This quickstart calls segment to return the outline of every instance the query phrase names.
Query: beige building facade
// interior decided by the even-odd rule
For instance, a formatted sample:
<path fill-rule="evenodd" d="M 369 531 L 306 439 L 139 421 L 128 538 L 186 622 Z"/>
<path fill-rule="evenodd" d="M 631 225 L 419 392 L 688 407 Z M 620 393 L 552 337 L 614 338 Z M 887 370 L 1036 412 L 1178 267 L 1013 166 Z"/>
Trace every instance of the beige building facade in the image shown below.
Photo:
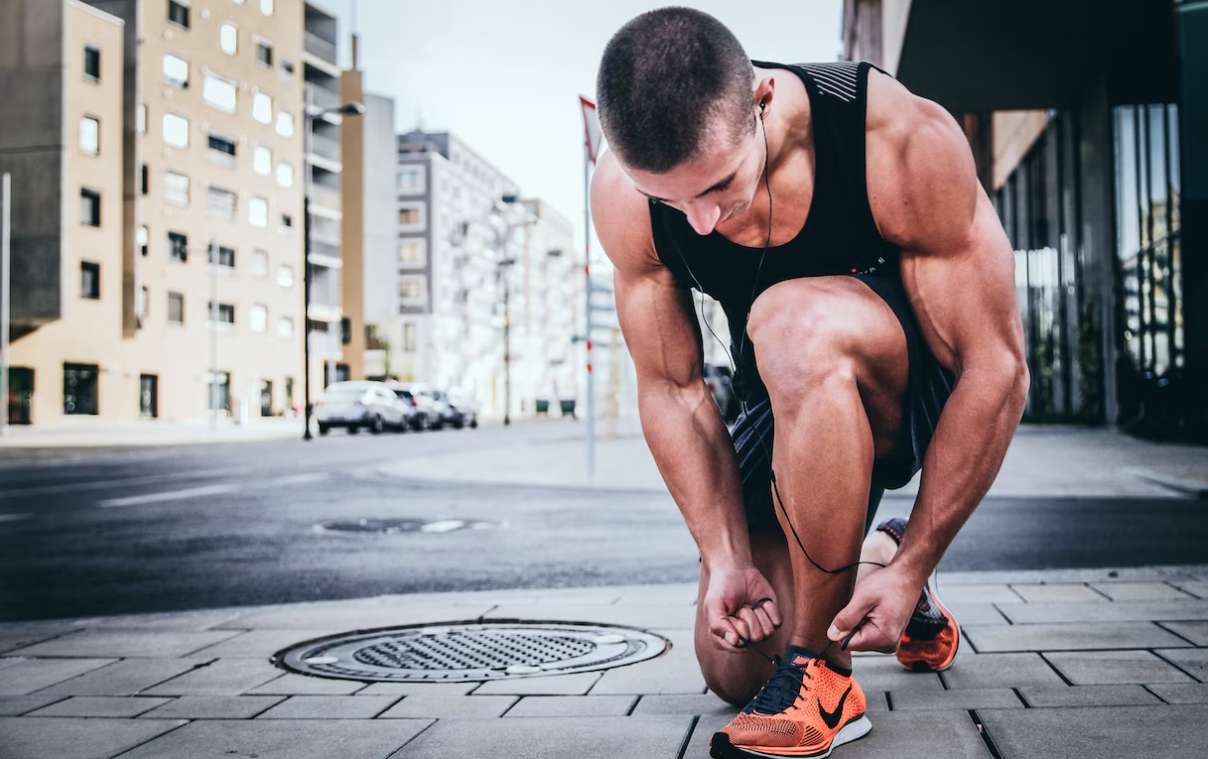
<path fill-rule="evenodd" d="M 34 202 L 47 178 L 32 161 L 14 164 L 14 287 L 39 294 L 23 304 L 14 297 L 10 411 L 18 422 L 52 424 L 74 416 L 192 420 L 215 416 L 239 419 L 292 412 L 301 401 L 302 328 L 302 232 L 303 4 L 298 0 L 95 1 L 62 0 L 59 20 L 47 9 L 60 3 L 22 0 L 24 19 L 36 18 L 38 30 L 1 24 L 27 44 L 35 31 L 57 52 L 57 93 L 32 105 L 48 111 L 59 101 L 56 157 L 40 156 L 44 168 L 60 163 L 56 229 L 21 229 L 31 222 L 17 213 L 22 202 Z M 18 55 L 3 61 L 12 85 L 41 63 Z M 20 131 L 4 130 L 5 161 L 13 165 L 12 151 L 35 151 L 36 144 L 19 145 Z M 81 71 L 99 57 L 99 75 Z M 5 124 L 17 118 L 6 107 Z M 44 303 L 57 291 L 58 304 Z"/>

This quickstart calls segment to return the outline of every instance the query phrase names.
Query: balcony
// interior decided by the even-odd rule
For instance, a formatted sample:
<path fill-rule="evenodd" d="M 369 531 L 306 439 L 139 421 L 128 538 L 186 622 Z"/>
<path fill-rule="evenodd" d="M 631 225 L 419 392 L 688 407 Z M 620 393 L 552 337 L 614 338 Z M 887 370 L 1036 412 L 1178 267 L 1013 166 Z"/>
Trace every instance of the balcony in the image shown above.
<path fill-rule="evenodd" d="M 304 92 L 306 107 L 308 112 L 315 112 L 330 108 L 338 108 L 340 104 L 340 98 L 338 93 L 311 82 L 306 82 Z"/>
<path fill-rule="evenodd" d="M 309 144 L 310 152 L 317 156 L 338 162 L 341 162 L 341 146 L 339 140 L 334 139 L 326 136 L 311 133 Z"/>
<path fill-rule="evenodd" d="M 335 65 L 337 56 L 336 53 L 336 44 L 317 35 L 317 34 L 307 31 L 304 36 L 304 50 L 329 63 Z"/>
<path fill-rule="evenodd" d="M 341 200 L 339 191 L 313 184 L 306 188 L 306 192 L 310 199 L 311 206 L 326 209 L 337 214 L 342 211 Z"/>

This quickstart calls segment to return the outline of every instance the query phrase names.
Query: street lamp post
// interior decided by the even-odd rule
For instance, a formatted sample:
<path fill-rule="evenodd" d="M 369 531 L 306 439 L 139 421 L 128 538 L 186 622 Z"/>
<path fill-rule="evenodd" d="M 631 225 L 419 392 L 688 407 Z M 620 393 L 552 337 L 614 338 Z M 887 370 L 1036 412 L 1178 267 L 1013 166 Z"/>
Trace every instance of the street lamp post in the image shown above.
<path fill-rule="evenodd" d="M 310 135 L 314 119 L 328 114 L 349 115 L 363 115 L 366 109 L 361 102 L 348 102 L 337 107 L 323 109 L 312 115 L 308 115 L 303 124 L 304 147 L 303 166 L 305 170 L 304 183 L 304 206 L 303 221 L 304 225 L 303 296 L 302 332 L 303 340 L 304 427 L 303 441 L 312 440 L 311 428 L 310 371 L 310 330 L 309 313 L 311 276 L 309 263 L 311 226 L 309 189 L 311 181 L 310 171 L 305 162 L 310 150 Z"/>
<path fill-rule="evenodd" d="M 512 257 L 500 260 L 497 265 L 497 276 L 500 276 L 503 292 L 504 342 L 505 396 L 505 407 L 503 421 L 504 426 L 510 426 L 511 378 L 511 353 L 510 330 L 511 326 L 510 313 L 510 284 L 506 269 L 510 267 L 516 263 L 516 259 Z"/>

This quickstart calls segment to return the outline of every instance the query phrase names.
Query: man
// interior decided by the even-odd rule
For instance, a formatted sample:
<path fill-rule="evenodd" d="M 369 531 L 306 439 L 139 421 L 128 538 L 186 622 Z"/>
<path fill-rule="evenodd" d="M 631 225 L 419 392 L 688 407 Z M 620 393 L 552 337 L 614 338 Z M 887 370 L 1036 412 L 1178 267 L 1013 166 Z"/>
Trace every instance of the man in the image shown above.
<path fill-rule="evenodd" d="M 682 7 L 642 13 L 619 30 L 604 50 L 597 81 L 601 122 L 610 146 L 592 181 L 592 209 L 598 235 L 614 264 L 619 319 L 638 372 L 640 417 L 650 450 L 702 554 L 695 648 L 711 691 L 744 709 L 711 743 L 713 756 L 821 756 L 869 731 L 864 695 L 852 676 L 851 650 L 893 651 L 911 669 L 937 670 L 952 665 L 960 630 L 927 581 L 943 553 L 993 481 L 1024 407 L 1028 378 L 1015 299 L 1012 249 L 981 186 L 964 136 L 949 114 L 869 64 L 841 63 L 788 66 L 750 60 L 732 34 L 712 16 Z M 744 413 L 729 436 L 702 378 L 702 337 L 695 318 L 692 287 L 718 299 L 727 314 Z M 883 488 L 904 486 L 921 467 L 921 486 L 909 524 L 891 519 L 864 541 Z M 762 643 L 786 654 L 767 661 L 755 655 Z"/>

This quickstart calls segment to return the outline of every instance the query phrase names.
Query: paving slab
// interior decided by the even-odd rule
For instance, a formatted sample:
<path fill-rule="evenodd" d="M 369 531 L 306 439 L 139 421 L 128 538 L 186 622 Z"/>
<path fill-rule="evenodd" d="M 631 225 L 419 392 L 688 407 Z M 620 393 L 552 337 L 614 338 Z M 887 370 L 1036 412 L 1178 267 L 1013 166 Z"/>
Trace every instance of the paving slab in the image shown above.
<path fill-rule="evenodd" d="M 1147 688 L 1164 701 L 1171 704 L 1208 704 L 1208 684 L 1199 683 L 1191 684 L 1155 684 Z"/>
<path fill-rule="evenodd" d="M 468 696 L 444 695 L 410 695 L 380 715 L 379 718 L 410 718 L 479 719 L 499 717 L 519 699 L 515 696 L 502 695 Z"/>
<path fill-rule="evenodd" d="M 265 609 L 237 616 L 223 623 L 218 629 L 332 629 L 345 631 L 368 630 L 379 628 L 445 622 L 475 622 L 496 604 L 482 603 L 475 605 L 427 605 L 414 601 L 395 606 L 374 605 L 370 606 L 336 605 L 294 605 Z"/>
<path fill-rule="evenodd" d="M 127 754 L 120 759 L 231 759 L 235 757 L 254 757 L 261 759 L 383 759 L 404 745 L 431 724 L 431 720 L 283 720 L 257 721 L 204 720 L 195 722 L 145 744 Z M 160 721 L 140 719 L 129 724 L 154 725 Z"/>
<path fill-rule="evenodd" d="M 619 757 L 640 757 L 644 759 L 676 759 L 692 721 L 689 716 L 595 717 L 575 718 L 571 727 L 561 720 L 540 718 L 518 718 L 478 722 L 469 730 L 458 720 L 440 721 L 410 743 L 392 759 L 432 759 L 436 757 L 456 757 L 460 759 L 497 759 L 501 757 L 523 757 L 527 759 L 615 759 Z"/>
<path fill-rule="evenodd" d="M 973 583 L 961 584 L 948 581 L 947 575 L 941 575 L 938 586 L 938 593 L 945 605 L 959 604 L 996 603 L 1001 602 L 1014 603 L 1024 600 L 1005 583 Z"/>
<path fill-rule="evenodd" d="M 474 691 L 474 695 L 585 695 L 604 673 L 596 671 L 554 676 L 521 678 L 506 680 L 487 681 Z"/>
<path fill-rule="evenodd" d="M 198 662 L 182 659 L 128 659 L 116 662 L 57 684 L 41 692 L 53 694 L 126 696 L 137 694 L 146 689 L 189 671 L 198 666 Z"/>
<path fill-rule="evenodd" d="M 735 716 L 740 708 L 727 702 L 711 692 L 703 694 L 657 695 L 642 696 L 633 713 L 641 715 L 663 714 L 712 715 L 717 714 Z"/>
<path fill-rule="evenodd" d="M 665 655 L 658 658 L 608 670 L 592 688 L 589 692 L 594 695 L 621 694 L 672 694 L 681 693 L 697 694 L 705 692 L 705 683 L 698 663 L 693 655 L 690 659 L 683 656 L 669 657 Z"/>
<path fill-rule="evenodd" d="M 280 676 L 282 671 L 267 662 L 242 659 L 218 659 L 202 667 L 197 668 L 146 690 L 148 695 L 237 695 Z"/>
<path fill-rule="evenodd" d="M 0 696 L 19 695 L 26 695 L 89 671 L 113 663 L 115 659 L 99 658 L 58 659 L 10 658 L 0 659 L 3 675 L 0 679 Z"/>
<path fill-rule="evenodd" d="M 907 670 L 891 655 L 877 655 L 868 657 L 862 657 L 853 662 L 853 670 L 860 685 L 867 691 L 941 691 L 943 687 L 938 677 L 933 673 L 923 673 Z"/>
<path fill-rule="evenodd" d="M 695 605 L 698 593 L 698 583 L 694 582 L 685 583 L 650 585 L 611 586 L 611 590 L 620 594 L 616 603 L 621 606 L 636 605 Z"/>
<path fill-rule="evenodd" d="M 1084 583 L 1055 583 L 1053 584 L 1015 584 L 1010 587 L 1028 603 L 1039 602 L 1102 602 L 1110 600 Z"/>
<path fill-rule="evenodd" d="M 51 695 L 41 693 L 37 695 L 21 696 L 0 696 L 0 716 L 18 716 L 50 704 L 63 700 L 67 696 Z"/>
<path fill-rule="evenodd" d="M 34 629 L 26 630 L 0 631 L 0 654 L 6 654 L 11 651 L 22 648 L 72 632 L 74 628 L 65 628 L 59 629 L 48 628 L 40 630 Z"/>
<path fill-rule="evenodd" d="M 401 697 L 391 696 L 374 696 L 358 698 L 346 696 L 301 695 L 291 697 L 277 705 L 258 715 L 257 719 L 370 719 L 385 711 Z"/>
<path fill-rule="evenodd" d="M 410 695 L 414 694 L 429 695 L 464 695 L 483 684 L 479 681 L 466 681 L 445 683 L 429 682 L 382 682 L 369 684 L 362 689 L 355 692 L 355 696 L 368 695 Z"/>
<path fill-rule="evenodd" d="M 1108 603 L 1081 603 L 1073 602 L 1031 603 L 1011 605 L 1001 604 L 997 606 L 1015 625 L 1070 622 L 1178 621 L 1208 619 L 1208 601 L 1187 599 L 1182 601 L 1120 601 Z"/>
<path fill-rule="evenodd" d="M 143 718 L 224 719 L 250 719 L 284 700 L 285 696 L 245 696 L 184 696 L 173 699 L 168 703 L 142 715 Z"/>
<path fill-rule="evenodd" d="M 55 657 L 136 657 L 140 658 L 163 657 L 178 657 L 235 635 L 234 631 L 210 630 L 205 631 L 175 630 L 165 631 L 85 629 L 13 651 L 9 655 Z"/>
<path fill-rule="evenodd" d="M 1025 703 L 1032 708 L 1055 707 L 1124 706 L 1157 704 L 1162 703 L 1154 694 L 1139 685 L 1086 685 L 1088 686 L 1022 687 L 1017 690 Z"/>
<path fill-rule="evenodd" d="M 1134 706 L 1056 709 L 978 710 L 978 714 L 1003 759 L 1029 759 L 1042 756 L 1048 759 L 1086 759 L 1090 757 L 1127 756 L 1159 756 L 1163 759 L 1201 759 L 1208 754 L 1208 733 L 1201 728 L 1208 719 L 1208 706 Z"/>
<path fill-rule="evenodd" d="M 624 695 L 589 696 L 527 696 L 522 698 L 504 714 L 504 718 L 525 717 L 586 717 L 621 716 L 629 714 L 638 696 Z"/>
<path fill-rule="evenodd" d="M 249 690 L 248 693 L 272 695 L 276 694 L 289 695 L 349 695 L 365 687 L 365 683 L 360 681 L 325 678 L 306 676 L 293 673 L 286 673 L 277 678 Z"/>
<path fill-rule="evenodd" d="M 111 757 L 186 724 L 181 720 L 148 721 L 121 719 L 109 719 L 12 717 L 0 719 L 0 745 L 5 759 L 103 759 Z"/>
<path fill-rule="evenodd" d="M 1003 603 L 1019 603 L 1018 598 L 1013 602 L 1006 602 L 992 603 L 972 601 L 951 602 L 946 598 L 942 599 L 961 625 L 970 624 L 1002 624 L 1008 622 L 1001 612 L 996 608 Z"/>
<path fill-rule="evenodd" d="M 696 608 L 688 603 L 672 605 L 628 605 L 616 604 L 608 606 L 591 605 L 547 604 L 505 604 L 491 610 L 484 615 L 484 619 L 511 619 L 553 621 L 569 621 L 602 624 L 614 624 L 641 628 L 692 629 L 695 623 Z"/>
<path fill-rule="evenodd" d="M 1185 650 L 1162 650 L 1157 652 L 1160 656 L 1169 661 L 1201 682 L 1208 682 L 1208 649 L 1189 649 Z"/>
<path fill-rule="evenodd" d="M 1176 587 L 1200 599 L 1208 599 L 1208 581 L 1202 580 L 1171 580 L 1170 583 Z"/>
<path fill-rule="evenodd" d="M 1122 651 L 1065 652 L 1046 653 L 1045 657 L 1074 685 L 1173 683 L 1194 682 L 1190 677 L 1149 651 L 1126 650 Z"/>
<path fill-rule="evenodd" d="M 962 646 L 952 667 L 940 675 L 948 688 L 954 690 L 1001 687 L 1046 686 L 1056 686 L 1067 687 L 1060 677 L 1039 654 L 1031 652 L 1015 653 L 975 653 Z"/>
<path fill-rule="evenodd" d="M 215 644 L 196 650 L 190 654 L 188 658 L 248 658 L 267 659 L 281 650 L 303 642 L 336 634 L 345 631 L 338 629 L 270 629 L 266 630 L 251 630 L 239 633 Z"/>
<path fill-rule="evenodd" d="M 1180 647 L 1188 645 L 1178 637 L 1150 622 L 1112 622 L 1101 623 L 1024 624 L 1010 625 L 971 625 L 962 627 L 968 640 L 978 653 L 1021 651 L 1045 651 L 1149 648 L 1154 647 Z M 1099 608 L 1118 604 L 1079 604 L 1087 608 Z"/>
<path fill-rule="evenodd" d="M 33 712 L 28 716 L 47 717 L 98 717 L 131 718 L 167 703 L 170 699 L 157 697 L 93 696 L 74 696 Z"/>
<path fill-rule="evenodd" d="M 834 756 L 839 759 L 993 759 L 967 711 L 930 711 L 905 713 L 869 713 L 873 728 L 866 737 L 838 749 Z M 721 716 L 705 716 L 696 725 L 683 757 L 687 759 L 709 759 L 708 746 L 712 736 L 730 720 Z"/>
<path fill-rule="evenodd" d="M 1169 622 L 1161 622 L 1160 626 L 1171 631 L 1177 635 L 1188 640 L 1197 646 L 1208 646 L 1208 620 L 1197 620 L 1193 621 Z"/>
<path fill-rule="evenodd" d="M 209 609 L 122 615 L 114 615 L 71 619 L 71 624 L 82 628 L 97 629 L 183 630 L 201 630 L 218 625 L 241 614 L 246 613 L 248 609 L 235 608 Z"/>
<path fill-rule="evenodd" d="M 943 710 L 974 709 L 997 707 L 1005 708 L 1024 707 L 1013 690 L 1006 688 L 973 689 L 929 691 L 889 692 L 893 712 Z"/>
<path fill-rule="evenodd" d="M 1091 586 L 1115 601 L 1144 601 L 1187 600 L 1196 597 L 1179 589 L 1173 585 L 1165 582 L 1115 582 L 1113 583 L 1096 583 Z"/>

